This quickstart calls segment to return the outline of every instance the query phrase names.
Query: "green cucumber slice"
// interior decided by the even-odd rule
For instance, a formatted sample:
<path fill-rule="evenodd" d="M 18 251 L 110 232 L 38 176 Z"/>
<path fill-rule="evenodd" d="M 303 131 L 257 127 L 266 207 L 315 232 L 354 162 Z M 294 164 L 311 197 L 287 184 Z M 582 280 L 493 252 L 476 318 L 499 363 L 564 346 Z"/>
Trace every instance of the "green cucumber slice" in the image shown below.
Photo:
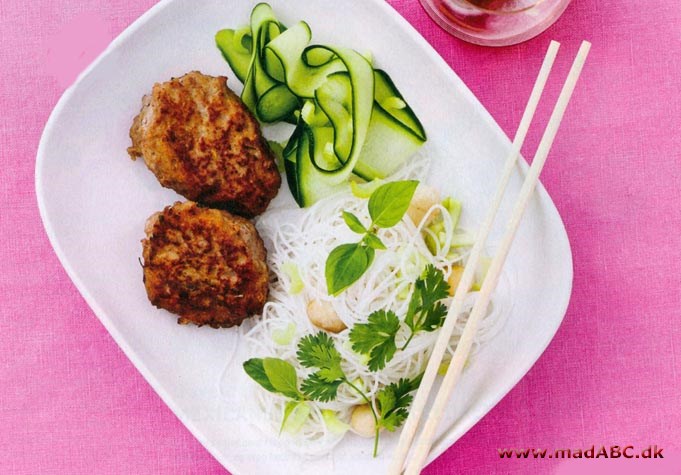
<path fill-rule="evenodd" d="M 373 68 L 371 54 L 361 54 L 351 49 L 320 45 L 310 45 L 311 31 L 308 24 L 301 21 L 288 29 L 277 21 L 270 6 L 261 2 L 251 11 L 250 26 L 237 30 L 222 30 L 216 34 L 216 43 L 239 79 L 245 83 L 241 98 L 261 122 L 286 121 L 297 125 L 283 152 L 287 180 L 292 193 L 299 204 L 304 207 L 346 186 L 352 173 L 366 180 L 385 178 L 395 172 L 427 139 L 422 125 L 402 96 L 387 73 Z"/>
<path fill-rule="evenodd" d="M 300 192 L 298 182 L 297 158 L 299 141 L 302 131 L 302 123 L 299 123 L 283 150 L 285 174 L 286 174 L 287 183 L 292 194 L 297 203 L 301 203 Z"/>
<path fill-rule="evenodd" d="M 323 171 L 330 172 L 338 171 L 344 164 L 338 160 L 333 147 L 335 135 L 332 127 L 329 126 L 325 127 L 310 127 L 311 137 L 312 153 L 311 158 L 315 166 Z"/>
<path fill-rule="evenodd" d="M 256 105 L 256 116 L 263 122 L 271 123 L 287 119 L 290 117 L 294 110 L 298 109 L 300 103 L 297 97 L 293 95 L 285 84 L 277 84 L 260 96 Z"/>
<path fill-rule="evenodd" d="M 311 128 L 303 125 L 301 135 L 298 141 L 295 168 L 296 176 L 295 184 L 297 193 L 293 193 L 298 204 L 302 207 L 309 206 L 323 197 L 335 194 L 343 190 L 343 178 L 346 169 L 341 168 L 340 171 L 328 171 L 318 168 L 313 160 L 314 147 Z"/>
<path fill-rule="evenodd" d="M 323 126 L 327 126 L 331 125 L 328 117 L 320 107 L 316 106 L 314 101 L 306 100 L 301 110 L 301 116 L 302 120 L 309 125 L 313 127 Z"/>
<path fill-rule="evenodd" d="M 252 54 L 252 37 L 248 34 L 240 34 L 234 30 L 228 29 L 224 29 L 217 32 L 215 36 L 216 44 L 225 59 L 239 80 L 244 83 L 249 70 Z M 248 38 L 251 40 L 246 42 L 244 38 Z M 249 32 L 251 28 L 246 28 Z"/>
<path fill-rule="evenodd" d="M 402 96 L 387 73 L 381 70 L 375 70 L 375 101 L 367 140 L 363 146 L 362 155 L 355 168 L 355 174 L 368 181 L 379 178 L 384 178 L 392 174 L 411 156 L 422 146 L 426 139 L 426 135 L 422 125 Z"/>
<path fill-rule="evenodd" d="M 423 145 L 423 141 L 414 135 L 380 107 L 374 106 L 366 141 L 363 145 L 361 156 L 354 169 L 355 174 L 368 181 L 385 178 L 392 174 Z"/>
<path fill-rule="evenodd" d="M 382 70 L 378 69 L 374 71 L 375 75 L 375 99 L 379 108 L 383 110 L 394 119 L 403 125 L 424 143 L 427 139 L 426 133 L 419 120 L 401 94 L 388 74 Z M 397 104 L 405 106 L 403 107 L 393 107 Z"/>
<path fill-rule="evenodd" d="M 335 133 L 334 150 L 341 161 L 345 162 L 349 158 L 353 143 L 353 122 L 352 117 L 353 111 L 352 104 L 353 88 L 348 73 L 344 72 L 338 72 L 329 76 L 326 81 L 315 91 L 315 98 L 320 107 L 330 121 Z"/>
<path fill-rule="evenodd" d="M 285 31 L 283 27 L 277 20 L 270 6 L 262 2 L 254 8 L 251 14 L 250 27 L 252 36 L 253 48 L 248 72 L 244 81 L 244 89 L 241 97 L 245 104 L 256 116 L 262 122 L 270 123 L 290 119 L 294 111 L 300 107 L 300 103 L 298 99 L 278 77 L 283 79 L 283 71 L 272 65 L 266 64 L 264 50 L 266 45 Z"/>
<path fill-rule="evenodd" d="M 311 39 L 311 31 L 308 24 L 301 21 L 273 39 L 267 44 L 265 58 L 269 67 L 274 67 L 275 62 L 284 72 L 287 85 L 294 94 L 302 98 L 310 99 L 314 97 L 315 90 L 324 83 L 329 75 L 338 71 L 344 71 L 346 67 L 343 60 L 335 55 L 334 48 L 322 46 L 308 46 Z"/>

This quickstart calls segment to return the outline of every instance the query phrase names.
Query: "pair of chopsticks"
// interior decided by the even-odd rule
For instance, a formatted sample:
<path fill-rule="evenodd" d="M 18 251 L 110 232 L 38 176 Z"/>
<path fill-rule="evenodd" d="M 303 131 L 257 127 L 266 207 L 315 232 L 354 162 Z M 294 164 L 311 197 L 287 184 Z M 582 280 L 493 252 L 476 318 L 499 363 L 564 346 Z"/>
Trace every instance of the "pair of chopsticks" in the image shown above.
<path fill-rule="evenodd" d="M 500 182 L 486 216 L 482 224 L 442 327 L 401 435 L 396 452 L 388 471 L 389 475 L 400 475 L 411 448 L 412 454 L 405 468 L 405 475 L 419 474 L 432 447 L 435 433 L 451 394 L 460 378 L 464 364 L 470 352 L 479 322 L 486 313 L 491 295 L 496 286 L 523 214 L 538 182 L 539 177 L 583 67 L 591 45 L 585 41 L 581 45 L 556 104 L 521 189 L 497 252 L 493 259 L 459 341 L 443 381 L 424 426 L 416 443 L 411 446 L 442 360 L 463 305 L 464 299 L 473 281 L 475 272 L 484 246 L 503 198 L 508 183 L 516 164 L 518 157 L 558 51 L 560 44 L 552 40 L 549 47 L 514 139 L 511 151 L 505 163 Z"/>

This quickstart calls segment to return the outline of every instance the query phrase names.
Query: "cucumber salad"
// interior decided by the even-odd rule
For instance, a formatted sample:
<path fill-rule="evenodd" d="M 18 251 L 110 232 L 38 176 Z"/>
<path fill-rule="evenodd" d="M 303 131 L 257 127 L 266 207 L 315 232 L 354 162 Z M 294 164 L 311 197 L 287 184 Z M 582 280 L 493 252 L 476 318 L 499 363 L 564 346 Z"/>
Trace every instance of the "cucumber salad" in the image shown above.
<path fill-rule="evenodd" d="M 285 27 L 266 3 L 254 7 L 248 27 L 218 31 L 215 43 L 244 87 L 241 98 L 261 123 L 291 123 L 291 134 L 281 153 L 290 191 L 301 208 L 292 220 L 289 210 L 271 210 L 257 221 L 269 253 L 267 259 L 271 274 L 269 298 L 261 316 L 244 323 L 239 330 L 251 356 L 242 365 L 251 382 L 246 399 L 263 430 L 290 442 L 290 449 L 306 455 L 325 455 L 349 433 L 372 439 L 373 455 L 378 454 L 381 433 L 395 431 L 403 424 L 463 270 L 474 237 L 460 227 L 461 203 L 424 184 L 425 161 L 410 159 L 427 138 L 420 122 L 385 70 L 374 68 L 372 57 L 341 46 L 311 45 L 311 29 L 304 21 Z M 449 354 L 453 354 L 485 272 L 482 264 L 450 341 Z M 500 327 L 501 313 L 492 303 L 476 337 L 476 345 L 492 337 Z"/>
<path fill-rule="evenodd" d="M 261 123 L 287 122 L 296 126 L 282 151 L 288 184 L 292 194 L 301 207 L 309 206 L 321 198 L 346 189 L 350 178 L 369 181 L 393 175 L 426 140 L 426 134 L 421 124 L 386 72 L 374 68 L 369 54 L 363 55 L 352 49 L 327 45 L 309 45 L 312 36 L 310 27 L 303 20 L 288 28 L 279 22 L 268 4 L 260 3 L 252 11 L 249 25 L 239 29 L 225 29 L 216 33 L 216 44 L 239 80 L 244 84 L 241 98 Z"/>

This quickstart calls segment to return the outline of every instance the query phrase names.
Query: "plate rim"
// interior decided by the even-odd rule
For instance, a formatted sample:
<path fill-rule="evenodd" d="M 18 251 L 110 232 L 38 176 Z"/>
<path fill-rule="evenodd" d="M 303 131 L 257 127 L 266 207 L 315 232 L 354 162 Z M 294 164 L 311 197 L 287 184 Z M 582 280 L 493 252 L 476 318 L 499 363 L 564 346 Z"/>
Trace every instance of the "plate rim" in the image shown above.
<path fill-rule="evenodd" d="M 172 412 L 211 455 L 225 468 L 234 475 L 245 473 L 226 459 L 218 449 L 194 424 L 191 418 L 174 402 L 174 398 L 166 391 L 161 383 L 120 333 L 112 319 L 97 303 L 70 263 L 58 240 L 48 214 L 43 185 L 44 179 L 42 172 L 46 154 L 46 143 L 63 111 L 80 84 L 127 38 L 142 28 L 161 11 L 182 0 L 161 0 L 136 19 L 112 40 L 102 53 L 79 74 L 76 79 L 63 93 L 49 116 L 42 133 L 36 155 L 34 182 L 39 214 L 49 241 L 62 266 L 80 294 L 119 347 L 137 370 Z M 503 394 L 488 398 L 486 403 L 473 416 L 471 425 L 463 430 L 458 429 L 458 424 L 450 428 L 435 442 L 425 464 L 429 464 L 447 450 L 495 407 L 526 375 L 539 360 L 554 338 L 566 315 L 572 292 L 574 273 L 572 250 L 563 218 L 540 180 L 535 190 L 542 205 L 556 215 L 561 237 L 565 242 L 566 248 L 565 258 L 564 293 L 555 306 L 562 315 L 551 329 L 549 337 L 543 342 L 533 361 L 520 369 L 521 377 Z M 510 145 L 511 141 L 481 102 L 429 42 L 394 7 L 384 0 L 370 0 L 376 7 L 380 8 L 398 24 L 402 32 L 418 45 L 434 65 L 442 69 L 466 100 L 480 105 L 480 118 L 486 122 L 486 126 L 497 135 L 500 140 Z M 521 155 L 518 161 L 523 176 L 529 166 Z"/>

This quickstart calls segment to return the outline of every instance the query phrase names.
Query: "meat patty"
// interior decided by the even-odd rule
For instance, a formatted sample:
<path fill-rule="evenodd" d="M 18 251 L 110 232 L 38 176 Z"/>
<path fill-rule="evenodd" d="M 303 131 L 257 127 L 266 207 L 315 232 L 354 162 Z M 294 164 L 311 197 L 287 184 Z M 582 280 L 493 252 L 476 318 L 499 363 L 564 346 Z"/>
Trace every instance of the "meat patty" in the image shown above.
<path fill-rule="evenodd" d="M 189 199 L 208 206 L 227 210 L 246 217 L 253 217 L 263 212 L 280 187 L 281 180 L 273 154 L 261 133 L 258 123 L 237 95 L 227 87 L 227 78 L 207 76 L 197 72 L 190 73 L 161 84 L 155 84 L 150 95 L 144 96 L 142 110 L 134 119 L 130 132 L 132 146 L 127 150 L 133 160 L 141 156 L 163 186 L 174 190 Z"/>
<path fill-rule="evenodd" d="M 268 295 L 268 270 L 264 245 L 254 225 L 246 219 L 221 210 L 205 208 L 193 202 L 178 202 L 151 216 L 147 221 L 145 230 L 147 238 L 143 240 L 144 282 L 149 299 L 153 305 L 179 315 L 178 324 L 192 323 L 216 327 L 229 327 L 237 325 L 250 316 L 261 312 Z"/>

